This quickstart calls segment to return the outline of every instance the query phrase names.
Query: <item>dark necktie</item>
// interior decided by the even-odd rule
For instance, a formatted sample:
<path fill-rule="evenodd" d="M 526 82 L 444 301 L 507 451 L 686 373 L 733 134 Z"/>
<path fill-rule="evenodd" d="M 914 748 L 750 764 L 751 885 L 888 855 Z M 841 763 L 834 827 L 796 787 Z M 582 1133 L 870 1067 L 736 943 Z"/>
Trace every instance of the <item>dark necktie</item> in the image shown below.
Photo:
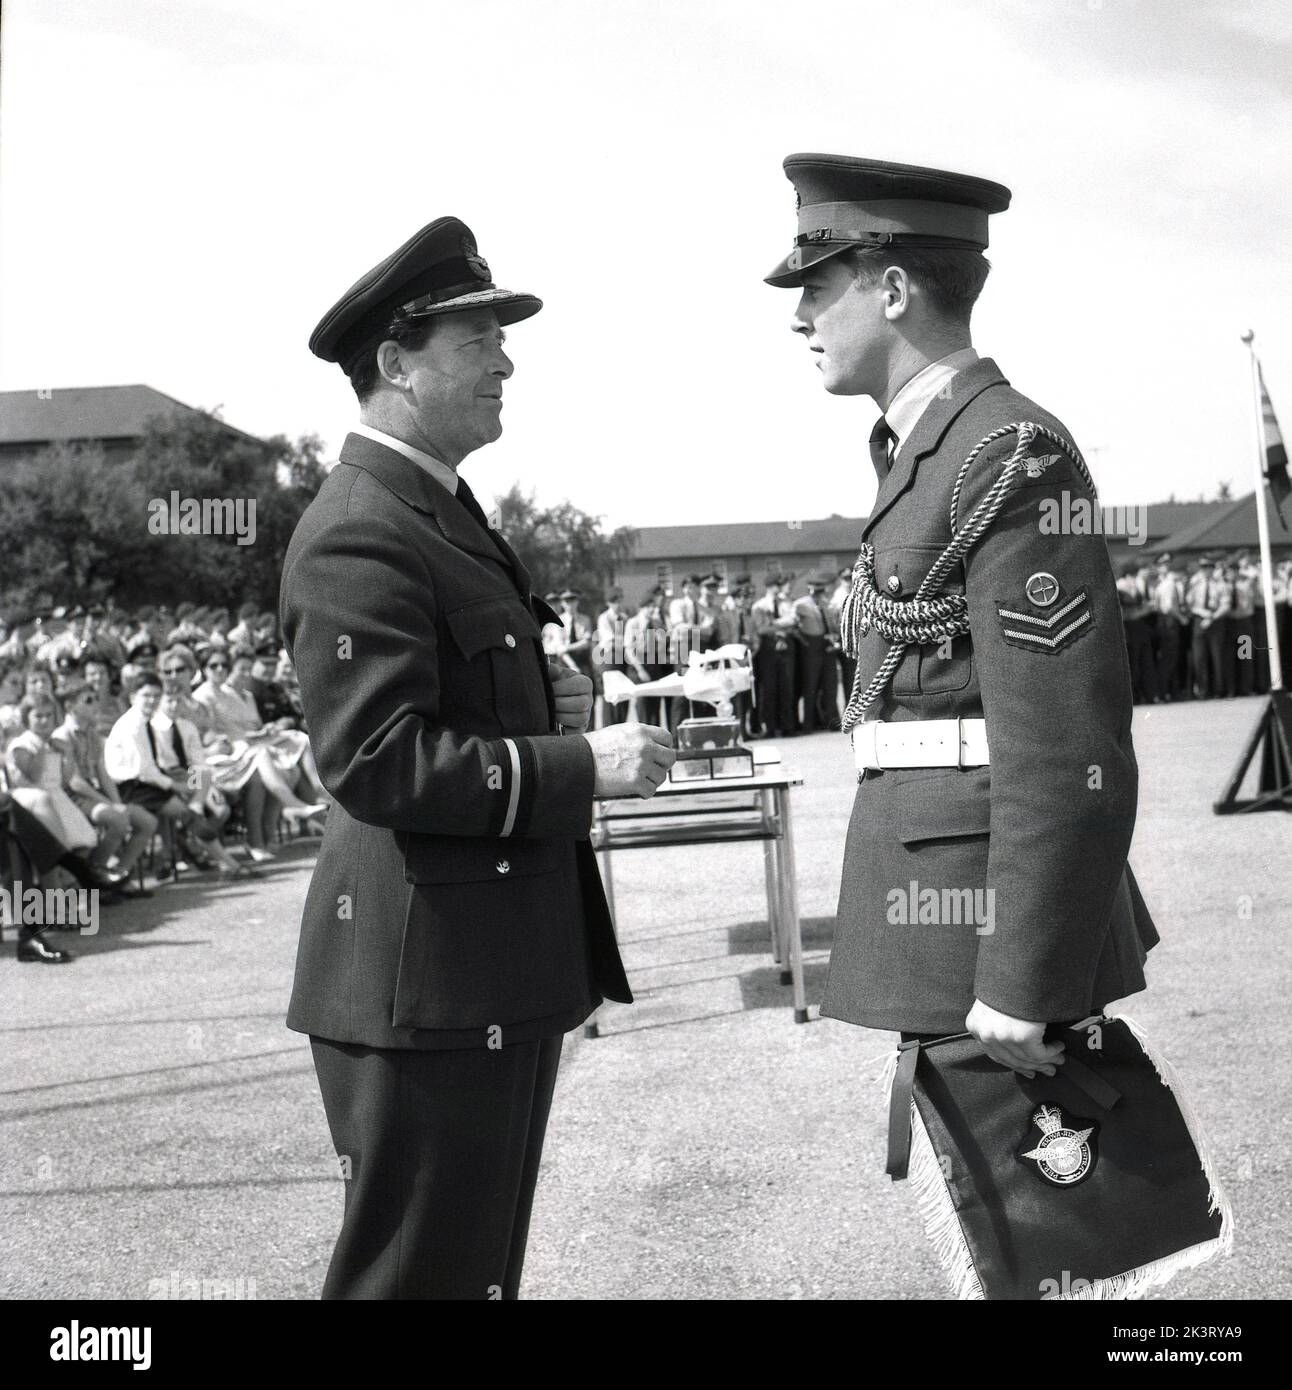
<path fill-rule="evenodd" d="M 150 721 L 146 721 L 145 726 L 148 742 L 154 763 L 160 771 L 160 764 L 158 760 L 157 748 L 152 727 Z"/>
<path fill-rule="evenodd" d="M 185 753 L 177 722 L 172 721 L 171 730 L 171 737 L 172 747 L 178 760 L 179 768 L 186 769 L 190 766 Z"/>
<path fill-rule="evenodd" d="M 881 480 L 886 476 L 891 466 L 890 447 L 896 443 L 896 435 L 889 425 L 885 417 L 881 415 L 872 430 L 869 441 L 870 456 L 877 473 Z"/>
<path fill-rule="evenodd" d="M 484 513 L 472 491 L 464 480 L 459 477 L 457 484 L 456 497 L 470 514 L 486 532 L 492 533 L 492 529 Z"/>

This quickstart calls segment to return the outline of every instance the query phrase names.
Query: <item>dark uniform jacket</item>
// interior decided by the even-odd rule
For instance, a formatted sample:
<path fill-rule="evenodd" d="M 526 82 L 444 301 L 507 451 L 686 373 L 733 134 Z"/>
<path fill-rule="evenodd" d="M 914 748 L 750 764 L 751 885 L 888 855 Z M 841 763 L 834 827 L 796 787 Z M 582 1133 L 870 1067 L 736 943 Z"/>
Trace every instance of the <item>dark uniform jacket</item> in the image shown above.
<path fill-rule="evenodd" d="M 950 643 L 909 646 L 887 690 L 866 716 L 893 721 L 985 717 L 990 767 L 869 771 L 858 788 L 845 852 L 837 928 L 822 1014 L 875 1028 L 936 1032 L 960 1031 L 975 998 L 1011 1016 L 1031 1021 L 1075 1021 L 1144 986 L 1143 961 L 1158 937 L 1127 863 L 1137 803 L 1137 768 L 1131 740 L 1132 703 L 1119 600 L 1103 535 L 1050 534 L 1054 507 L 1091 494 L 1076 468 L 1054 443 L 1038 436 L 1027 456 L 1059 460 L 1011 494 L 990 529 L 954 568 L 942 590 L 966 593 L 971 633 Z M 1030 420 L 1071 439 L 1060 422 L 1012 389 L 992 360 L 984 359 L 958 374 L 919 419 L 882 483 L 862 536 L 874 546 L 876 586 L 887 595 L 909 600 L 951 538 L 950 505 L 959 468 L 979 440 L 1003 425 Z M 961 526 L 1015 451 L 1012 433 L 986 448 L 967 474 L 957 509 Z M 864 683 L 879 669 L 889 645 L 873 629 L 863 638 L 858 662 Z M 1028 580 L 1040 572 L 1057 579 L 1058 596 L 1043 606 L 1028 599 Z"/>
<path fill-rule="evenodd" d="M 335 798 L 306 901 L 288 1027 L 328 1039 L 394 1049 L 504 1045 L 563 1032 L 581 1023 L 602 999 L 631 1000 L 588 835 L 593 803 L 594 757 L 584 737 L 558 735 L 539 627 L 555 615 L 530 592 L 529 575 L 504 542 L 417 464 L 377 442 L 352 434 L 291 539 L 282 575 L 281 615 L 322 780 Z"/>

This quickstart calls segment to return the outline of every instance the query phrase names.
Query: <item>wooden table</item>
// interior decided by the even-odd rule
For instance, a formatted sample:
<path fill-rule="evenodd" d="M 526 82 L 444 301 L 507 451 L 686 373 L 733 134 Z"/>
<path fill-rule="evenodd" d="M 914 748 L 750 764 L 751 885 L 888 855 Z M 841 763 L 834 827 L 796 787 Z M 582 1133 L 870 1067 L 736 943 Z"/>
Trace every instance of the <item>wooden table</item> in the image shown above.
<path fill-rule="evenodd" d="M 803 782 L 780 767 L 778 750 L 758 747 L 754 776 L 676 783 L 666 780 L 651 799 L 627 798 L 599 799 L 595 805 L 591 843 L 600 856 L 604 886 L 613 921 L 615 912 L 612 854 L 622 850 L 747 841 L 762 841 L 772 958 L 781 968 L 781 984 L 791 985 L 795 1023 L 808 1022 L 803 980 L 801 927 L 798 907 L 790 793 Z M 596 1014 L 583 1028 L 586 1038 L 599 1036 Z"/>

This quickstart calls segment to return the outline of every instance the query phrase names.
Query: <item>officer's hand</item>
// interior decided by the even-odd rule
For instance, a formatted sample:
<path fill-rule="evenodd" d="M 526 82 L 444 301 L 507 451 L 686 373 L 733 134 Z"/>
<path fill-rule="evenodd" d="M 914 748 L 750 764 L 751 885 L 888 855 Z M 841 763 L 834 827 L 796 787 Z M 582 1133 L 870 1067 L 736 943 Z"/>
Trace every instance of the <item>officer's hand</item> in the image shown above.
<path fill-rule="evenodd" d="M 596 764 L 594 794 L 599 797 L 633 796 L 650 797 L 665 778 L 675 759 L 672 737 L 666 729 L 639 723 L 625 723 L 604 728 L 584 735 L 593 751 Z"/>
<path fill-rule="evenodd" d="M 996 1010 L 977 999 L 966 1019 L 966 1030 L 980 1042 L 991 1059 L 1032 1079 L 1038 1070 L 1049 1077 L 1055 1075 L 1055 1066 L 1063 1064 L 1063 1043 L 1044 1043 L 1045 1023 L 1020 1020 Z"/>
<path fill-rule="evenodd" d="M 594 699 L 594 689 L 592 681 L 585 675 L 560 662 L 549 662 L 549 673 L 554 694 L 557 724 L 573 732 L 581 732 L 586 729 L 590 720 Z"/>

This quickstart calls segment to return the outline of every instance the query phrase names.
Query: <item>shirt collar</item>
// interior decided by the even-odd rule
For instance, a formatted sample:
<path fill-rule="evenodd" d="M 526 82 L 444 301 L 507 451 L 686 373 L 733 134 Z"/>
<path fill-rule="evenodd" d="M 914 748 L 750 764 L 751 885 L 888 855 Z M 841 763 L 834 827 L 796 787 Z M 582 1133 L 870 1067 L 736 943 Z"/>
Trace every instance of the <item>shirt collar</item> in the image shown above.
<path fill-rule="evenodd" d="M 351 432 L 356 433 L 394 450 L 420 466 L 452 494 L 457 495 L 458 477 L 456 471 L 431 455 L 368 425 L 356 424 L 351 427 Z"/>
<path fill-rule="evenodd" d="M 966 348 L 952 353 L 928 365 L 914 376 L 896 393 L 885 412 L 885 418 L 896 437 L 896 447 L 900 449 L 927 408 L 957 373 L 964 370 L 979 361 L 979 356 L 973 348 Z"/>

